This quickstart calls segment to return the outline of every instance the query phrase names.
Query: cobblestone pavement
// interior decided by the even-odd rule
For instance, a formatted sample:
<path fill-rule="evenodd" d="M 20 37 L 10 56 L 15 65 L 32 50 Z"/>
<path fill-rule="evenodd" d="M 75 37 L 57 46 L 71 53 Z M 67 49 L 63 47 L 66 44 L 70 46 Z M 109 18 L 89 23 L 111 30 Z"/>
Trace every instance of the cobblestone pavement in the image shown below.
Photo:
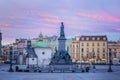
<path fill-rule="evenodd" d="M 6 71 L 10 68 L 9 67 L 8 65 L 0 65 L 0 80 L 120 80 L 120 66 L 112 66 L 113 72 L 107 72 L 108 68 L 108 66 L 96 66 L 96 71 L 93 71 L 91 68 L 90 72 L 86 73 L 39 73 L 23 72 L 8 72 Z"/>

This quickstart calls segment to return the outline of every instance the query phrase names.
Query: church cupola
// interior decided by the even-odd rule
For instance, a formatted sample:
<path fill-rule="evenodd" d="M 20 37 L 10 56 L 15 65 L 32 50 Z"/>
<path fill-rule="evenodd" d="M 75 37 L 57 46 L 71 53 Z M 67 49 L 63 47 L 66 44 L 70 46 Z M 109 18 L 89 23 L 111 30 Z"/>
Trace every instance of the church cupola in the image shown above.
<path fill-rule="evenodd" d="M 43 34 L 41 32 L 39 35 L 39 40 L 42 41 L 43 41 Z"/>

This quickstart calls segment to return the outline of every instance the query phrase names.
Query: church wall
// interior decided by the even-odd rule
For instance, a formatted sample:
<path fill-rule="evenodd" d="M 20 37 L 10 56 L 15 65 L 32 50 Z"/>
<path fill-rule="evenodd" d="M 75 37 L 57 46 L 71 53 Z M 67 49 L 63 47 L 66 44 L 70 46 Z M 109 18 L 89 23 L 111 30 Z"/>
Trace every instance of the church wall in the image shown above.
<path fill-rule="evenodd" d="M 37 65 L 37 58 L 26 58 L 26 65 Z"/>
<path fill-rule="evenodd" d="M 50 63 L 52 55 L 52 51 L 51 48 L 35 48 L 35 53 L 37 54 L 38 58 L 38 64 L 39 66 L 44 65 L 48 65 Z"/>

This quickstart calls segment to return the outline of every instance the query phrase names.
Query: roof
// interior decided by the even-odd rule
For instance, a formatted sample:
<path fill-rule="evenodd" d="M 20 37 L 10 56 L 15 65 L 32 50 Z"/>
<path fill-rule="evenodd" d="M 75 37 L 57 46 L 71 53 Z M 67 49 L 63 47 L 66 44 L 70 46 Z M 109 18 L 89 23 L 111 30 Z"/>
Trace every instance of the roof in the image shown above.
<path fill-rule="evenodd" d="M 107 37 L 105 36 L 81 36 L 80 39 L 82 41 L 107 41 Z"/>
<path fill-rule="evenodd" d="M 26 57 L 29 58 L 31 57 L 38 58 L 38 57 L 35 52 L 34 50 L 35 49 L 31 47 L 27 48 L 29 47 L 25 48 L 25 49 L 27 53 Z"/>
<path fill-rule="evenodd" d="M 47 43 L 43 41 L 40 41 L 36 42 L 34 45 L 33 43 L 33 47 L 38 47 L 45 48 L 49 47 Z"/>

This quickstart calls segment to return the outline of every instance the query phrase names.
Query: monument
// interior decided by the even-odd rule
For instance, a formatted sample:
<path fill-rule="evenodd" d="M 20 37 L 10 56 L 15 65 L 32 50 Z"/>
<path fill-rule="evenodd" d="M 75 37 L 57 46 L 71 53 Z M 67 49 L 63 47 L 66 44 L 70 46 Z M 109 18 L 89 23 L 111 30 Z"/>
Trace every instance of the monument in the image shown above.
<path fill-rule="evenodd" d="M 50 65 L 71 65 L 72 63 L 71 57 L 70 56 L 68 52 L 68 50 L 66 50 L 66 40 L 64 30 L 64 26 L 63 22 L 61 22 L 60 33 L 60 37 L 58 38 L 59 46 L 58 44 L 58 49 L 59 50 L 55 49 L 55 52 L 51 60 Z"/>

